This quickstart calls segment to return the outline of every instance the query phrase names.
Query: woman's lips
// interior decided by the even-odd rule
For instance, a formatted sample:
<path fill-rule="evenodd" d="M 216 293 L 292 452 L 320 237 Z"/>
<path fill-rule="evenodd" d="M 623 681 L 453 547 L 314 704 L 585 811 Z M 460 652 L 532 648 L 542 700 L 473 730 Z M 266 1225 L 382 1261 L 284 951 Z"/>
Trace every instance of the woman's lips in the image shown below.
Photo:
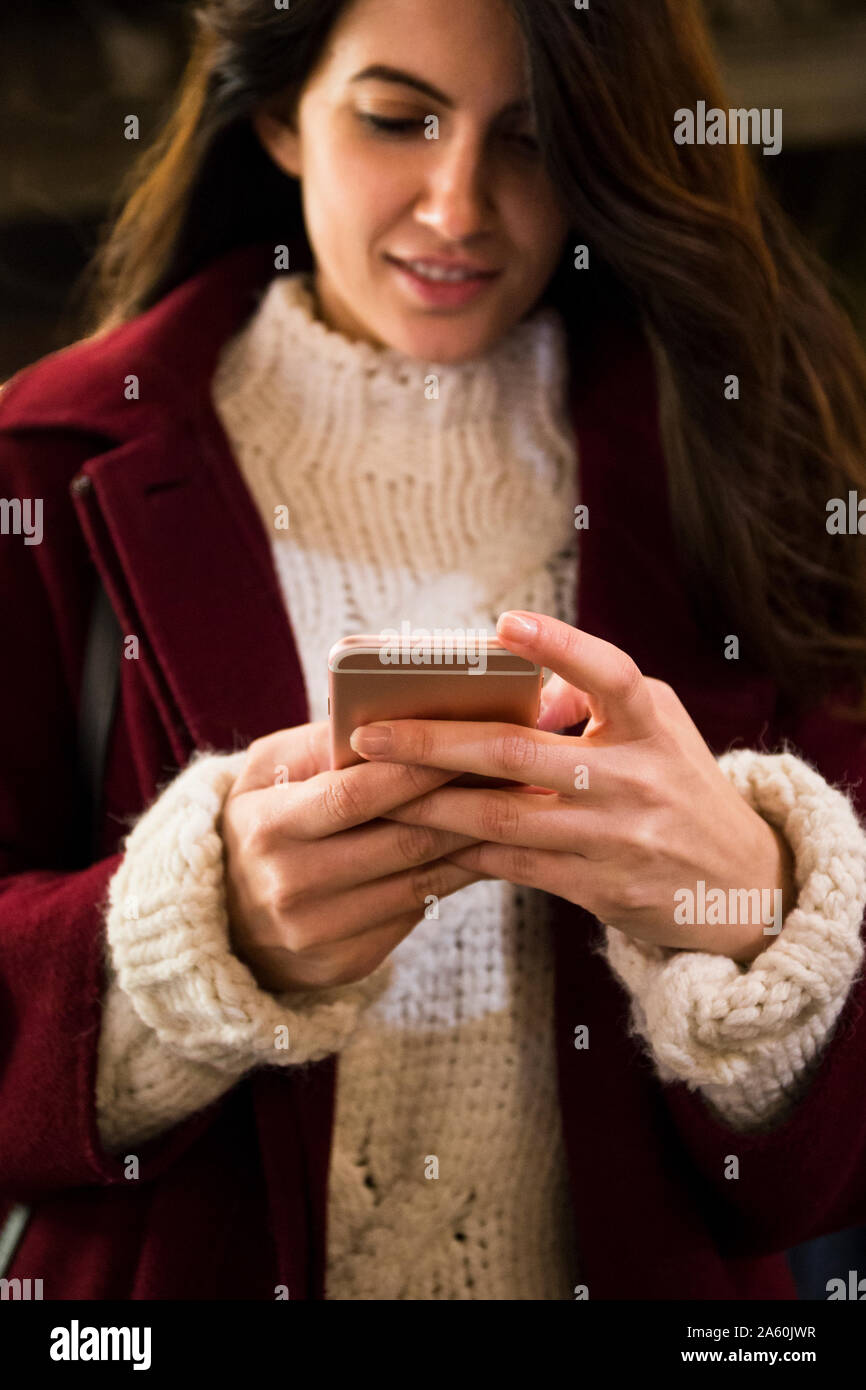
<path fill-rule="evenodd" d="M 386 260 L 409 288 L 413 294 L 428 304 L 443 307 L 461 307 L 479 297 L 501 275 L 500 271 L 480 273 L 459 281 L 435 281 L 417 273 L 408 265 L 395 257 L 385 256 Z"/>

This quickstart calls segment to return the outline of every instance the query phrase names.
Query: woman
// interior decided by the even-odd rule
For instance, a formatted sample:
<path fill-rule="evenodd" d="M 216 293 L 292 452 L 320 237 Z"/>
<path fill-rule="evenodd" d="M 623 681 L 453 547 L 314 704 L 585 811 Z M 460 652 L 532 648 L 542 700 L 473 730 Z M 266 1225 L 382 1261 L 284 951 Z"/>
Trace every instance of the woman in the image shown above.
<path fill-rule="evenodd" d="M 5 1273 L 44 1280 L 45 1298 L 793 1298 L 784 1248 L 866 1218 L 866 1128 L 856 1096 L 866 1044 L 860 964 L 866 845 L 859 823 L 864 671 L 862 550 L 826 527 L 826 504 L 863 484 L 865 364 L 857 342 L 742 146 L 681 146 L 673 140 L 675 110 L 724 102 L 695 6 L 598 0 L 585 12 L 541 0 L 360 0 L 275 7 L 211 0 L 172 120 L 144 167 L 100 259 L 92 336 L 16 376 L 1 402 L 5 495 L 44 500 L 44 544 L 4 537 L 4 649 L 13 652 L 4 741 L 2 1193 L 31 1209 Z M 491 627 L 508 611 L 503 640 L 552 671 L 538 731 L 406 720 L 357 768 L 327 771 L 325 654 L 340 635 L 400 625 Z M 96 855 L 72 840 L 83 809 L 71 745 L 95 568 L 118 616 L 125 643 Z M 462 769 L 514 777 L 510 793 L 447 787 Z"/>

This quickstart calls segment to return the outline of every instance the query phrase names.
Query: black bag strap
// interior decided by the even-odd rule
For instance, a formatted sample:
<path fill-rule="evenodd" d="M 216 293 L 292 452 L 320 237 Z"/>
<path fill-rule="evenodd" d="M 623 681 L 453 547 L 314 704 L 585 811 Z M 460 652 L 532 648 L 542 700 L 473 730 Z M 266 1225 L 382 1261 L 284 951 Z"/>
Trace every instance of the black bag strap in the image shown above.
<path fill-rule="evenodd" d="M 78 722 L 78 748 L 79 766 L 88 796 L 90 823 L 89 848 L 96 856 L 102 806 L 102 788 L 109 738 L 119 689 L 122 633 L 104 586 L 97 579 L 97 589 L 92 609 L 83 667 Z"/>

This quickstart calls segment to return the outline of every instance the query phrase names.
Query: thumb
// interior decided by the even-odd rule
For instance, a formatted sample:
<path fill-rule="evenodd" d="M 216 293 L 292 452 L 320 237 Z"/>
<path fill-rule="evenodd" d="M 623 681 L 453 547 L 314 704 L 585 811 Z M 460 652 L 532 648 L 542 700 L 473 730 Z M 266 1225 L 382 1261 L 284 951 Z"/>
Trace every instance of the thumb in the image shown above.
<path fill-rule="evenodd" d="M 325 720 L 279 730 L 255 740 L 249 745 L 246 762 L 232 789 L 233 795 L 274 786 L 281 782 L 302 782 L 330 769 L 329 723 Z"/>
<path fill-rule="evenodd" d="M 540 731 L 556 731 L 570 727 L 583 721 L 591 715 L 587 695 L 554 672 L 542 689 L 539 715 L 537 726 Z"/>

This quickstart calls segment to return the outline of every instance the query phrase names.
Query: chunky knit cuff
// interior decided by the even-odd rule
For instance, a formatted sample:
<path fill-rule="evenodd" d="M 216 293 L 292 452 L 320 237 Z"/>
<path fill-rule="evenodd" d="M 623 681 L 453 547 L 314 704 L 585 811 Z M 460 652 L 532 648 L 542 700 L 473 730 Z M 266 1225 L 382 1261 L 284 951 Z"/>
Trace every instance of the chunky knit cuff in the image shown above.
<path fill-rule="evenodd" d="M 608 925 L 603 950 L 613 971 L 632 994 L 632 1029 L 647 1042 L 661 1081 L 681 1080 L 700 1091 L 724 1122 L 737 1129 L 757 1129 L 781 1123 L 804 1093 L 860 968 L 864 949 L 860 932 L 866 898 L 866 835 L 847 796 L 827 784 L 817 771 L 792 753 L 764 754 L 737 749 L 718 758 L 720 768 L 753 808 L 785 835 L 793 853 L 797 901 L 778 934 L 755 960 L 746 965 L 719 954 L 659 947 L 637 941 Z"/>
<path fill-rule="evenodd" d="M 106 985 L 103 998 L 96 1084 L 97 1123 L 102 1144 L 108 1153 L 126 1152 L 160 1134 L 217 1100 L 233 1087 L 237 1078 L 224 1070 L 191 1060 L 168 1048 L 137 1013 L 129 996 L 120 988 L 110 958 L 106 961 Z"/>
<path fill-rule="evenodd" d="M 291 1065 L 318 1060 L 339 1050 L 355 1029 L 361 1010 L 388 986 L 389 960 L 361 982 L 321 990 L 273 994 L 261 988 L 246 965 L 232 952 L 225 898 L 223 848 L 217 825 L 223 803 L 246 758 L 244 752 L 228 755 L 196 753 L 187 768 L 166 788 L 126 838 L 124 858 L 110 883 L 107 932 L 112 964 L 119 985 L 140 1018 L 172 1054 L 236 1076 L 258 1064 Z"/>

